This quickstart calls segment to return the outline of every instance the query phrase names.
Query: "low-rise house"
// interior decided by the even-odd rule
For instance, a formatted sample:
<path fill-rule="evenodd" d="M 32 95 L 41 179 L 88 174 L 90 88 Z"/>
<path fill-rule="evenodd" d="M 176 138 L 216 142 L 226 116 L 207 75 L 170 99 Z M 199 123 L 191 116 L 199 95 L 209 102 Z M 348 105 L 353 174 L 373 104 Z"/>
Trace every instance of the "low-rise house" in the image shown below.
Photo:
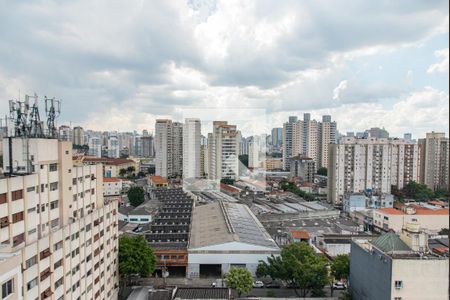
<path fill-rule="evenodd" d="M 119 212 L 118 217 L 120 221 L 122 221 L 132 223 L 141 224 L 150 223 L 153 219 L 154 215 L 156 214 L 156 210 L 151 210 L 147 208 L 144 206 L 140 206 L 135 208 L 131 206 L 122 206 L 118 208 Z"/>
<path fill-rule="evenodd" d="M 116 196 L 120 195 L 123 189 L 123 184 L 122 179 L 114 177 L 110 178 L 106 177 L 104 178 L 103 179 L 103 195 L 106 196 Z"/>
<path fill-rule="evenodd" d="M 148 184 L 153 188 L 167 188 L 168 186 L 168 181 L 167 179 L 160 176 L 148 176 Z"/>
<path fill-rule="evenodd" d="M 403 210 L 392 208 L 383 208 L 374 211 L 373 225 L 375 231 L 382 232 L 386 232 L 391 230 L 396 232 L 400 232 L 406 223 L 417 223 L 424 229 L 430 232 L 438 232 L 444 228 L 449 228 L 449 208 L 436 208 L 434 209 L 417 205 L 408 205 L 403 208 Z"/>

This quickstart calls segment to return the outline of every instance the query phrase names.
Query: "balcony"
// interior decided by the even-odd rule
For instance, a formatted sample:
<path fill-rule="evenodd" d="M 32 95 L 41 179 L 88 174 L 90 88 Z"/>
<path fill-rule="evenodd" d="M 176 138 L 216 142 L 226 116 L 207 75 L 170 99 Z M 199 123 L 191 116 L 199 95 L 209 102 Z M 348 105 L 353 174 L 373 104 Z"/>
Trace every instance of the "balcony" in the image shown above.
<path fill-rule="evenodd" d="M 43 292 L 41 294 L 41 299 L 51 298 L 50 297 L 54 294 L 53 293 L 50 287 L 48 288 Z"/>
<path fill-rule="evenodd" d="M 50 276 L 52 272 L 51 271 L 50 267 L 48 267 L 48 268 L 41 272 L 40 276 L 40 280 L 41 282 L 43 281 Z"/>
<path fill-rule="evenodd" d="M 46 249 L 42 251 L 41 250 L 40 256 L 40 260 L 42 260 L 50 256 L 51 254 L 51 252 L 49 248 Z"/>

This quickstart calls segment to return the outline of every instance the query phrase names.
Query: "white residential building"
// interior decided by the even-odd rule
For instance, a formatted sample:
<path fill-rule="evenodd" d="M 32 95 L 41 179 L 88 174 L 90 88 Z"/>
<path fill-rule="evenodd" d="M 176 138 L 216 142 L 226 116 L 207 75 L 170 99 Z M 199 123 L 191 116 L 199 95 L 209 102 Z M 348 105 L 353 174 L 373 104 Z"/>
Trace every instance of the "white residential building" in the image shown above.
<path fill-rule="evenodd" d="M 241 139 L 240 133 L 237 129 L 236 125 L 230 125 L 225 121 L 213 121 L 213 133 L 208 134 L 208 154 L 209 160 L 208 167 L 209 165 L 208 179 L 218 180 L 225 178 L 238 179 L 239 175 L 239 143 Z"/>
<path fill-rule="evenodd" d="M 328 198 L 329 202 L 340 203 L 346 194 L 361 193 L 369 190 L 376 194 L 391 194 L 391 185 L 401 189 L 412 180 L 418 182 L 420 176 L 420 146 L 414 143 L 408 142 L 401 139 L 385 139 L 369 138 L 361 139 L 353 137 L 344 137 L 339 144 L 334 144 L 330 145 L 330 157 L 328 169 Z"/>
<path fill-rule="evenodd" d="M 7 283 L 5 299 L 118 299 L 118 252 L 117 201 L 104 202 L 102 188 L 102 165 L 74 165 L 72 159 L 72 143 L 49 139 L 27 139 L 21 138 L 12 138 L 5 146 L 4 164 L 6 173 L 0 180 L 0 271 L 0 282 Z"/>
<path fill-rule="evenodd" d="M 102 147 L 101 138 L 96 136 L 91 136 L 90 135 L 88 144 L 89 148 L 89 155 L 92 156 L 97 157 L 101 157 L 102 153 Z"/>
<path fill-rule="evenodd" d="M 201 123 L 200 119 L 192 118 L 186 118 L 183 131 L 183 179 L 192 178 L 200 178 L 201 174 Z"/>
<path fill-rule="evenodd" d="M 119 140 L 117 136 L 115 135 L 110 135 L 108 138 L 108 142 L 107 146 L 108 150 L 108 157 L 111 158 L 119 158 L 120 156 L 120 151 Z"/>

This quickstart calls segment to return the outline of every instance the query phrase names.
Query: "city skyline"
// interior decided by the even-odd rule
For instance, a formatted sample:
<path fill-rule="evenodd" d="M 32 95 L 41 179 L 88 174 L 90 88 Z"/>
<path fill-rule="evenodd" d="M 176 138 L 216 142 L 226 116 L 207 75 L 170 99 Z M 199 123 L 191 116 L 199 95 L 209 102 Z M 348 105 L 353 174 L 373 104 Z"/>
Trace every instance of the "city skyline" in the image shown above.
<path fill-rule="evenodd" d="M 117 4 L 105 6 L 80 1 L 76 3 L 55 4 L 12 2 L 4 3 L 0 14 L 11 30 L 0 33 L 0 53 L 4 58 L 0 64 L 0 96 L 4 99 L 16 98 L 20 95 L 49 92 L 63 100 L 64 113 L 59 121 L 98 130 L 126 130 L 151 128 L 157 118 L 182 120 L 185 109 L 205 108 L 265 109 L 270 123 L 268 127 L 279 127 L 290 114 L 300 116 L 306 111 L 318 120 L 322 114 L 330 114 L 340 126 L 340 132 L 359 131 L 372 127 L 385 127 L 394 137 L 410 131 L 417 137 L 433 130 L 448 133 L 448 2 L 366 3 L 348 1 L 344 12 L 340 3 L 325 5 L 319 2 L 288 2 L 275 4 L 270 2 L 194 1 L 171 3 L 142 2 L 123 6 Z M 8 109 L 4 100 L 0 105 L 2 112 Z M 344 23 L 340 15 L 349 16 Z M 119 18 L 124 13 L 131 18 Z M 90 13 L 81 14 L 86 8 Z"/>

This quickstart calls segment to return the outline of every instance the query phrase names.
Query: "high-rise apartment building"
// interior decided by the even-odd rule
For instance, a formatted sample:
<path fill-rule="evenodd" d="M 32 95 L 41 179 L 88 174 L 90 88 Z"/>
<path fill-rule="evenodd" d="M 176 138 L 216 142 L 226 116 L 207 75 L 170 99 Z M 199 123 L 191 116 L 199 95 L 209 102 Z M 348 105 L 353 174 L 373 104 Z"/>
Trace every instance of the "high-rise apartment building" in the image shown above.
<path fill-rule="evenodd" d="M 239 149 L 241 137 L 236 125 L 230 125 L 225 121 L 213 121 L 213 133 L 208 134 L 209 167 L 208 178 L 211 179 L 218 180 L 225 178 L 238 179 L 239 175 Z"/>
<path fill-rule="evenodd" d="M 180 176 L 182 175 L 183 139 L 183 125 L 180 123 L 165 119 L 156 120 L 155 129 L 155 167 L 156 175 L 161 176 L 166 178 L 171 177 Z"/>
<path fill-rule="evenodd" d="M 120 151 L 119 140 L 117 136 L 115 135 L 111 135 L 108 137 L 107 152 L 107 156 L 111 158 L 119 158 L 120 156 Z"/>
<path fill-rule="evenodd" d="M 256 135 L 251 138 L 249 146 L 248 167 L 253 168 L 263 168 L 266 157 L 267 146 L 266 141 L 266 135 Z"/>
<path fill-rule="evenodd" d="M 340 203 L 346 194 L 358 193 L 370 190 L 376 194 L 391 193 L 391 186 L 395 186 L 401 190 L 405 185 L 411 181 L 418 181 L 420 177 L 420 146 L 414 143 L 407 142 L 401 139 L 380 139 L 374 138 L 360 139 L 353 137 L 346 137 L 341 139 L 340 144 L 333 144 L 330 146 L 328 172 L 328 198 L 329 202 Z"/>
<path fill-rule="evenodd" d="M 285 170 L 289 170 L 290 165 L 289 163 L 289 159 L 293 156 L 293 128 L 294 124 L 298 121 L 298 118 L 294 116 L 290 116 L 288 122 L 287 122 L 283 124 L 282 139 L 282 149 L 283 165 L 283 169 Z"/>
<path fill-rule="evenodd" d="M 102 151 L 102 149 L 101 138 L 97 136 L 91 136 L 90 135 L 88 144 L 89 148 L 89 155 L 92 156 L 97 157 L 101 157 Z"/>
<path fill-rule="evenodd" d="M 283 128 L 273 128 L 271 132 L 271 141 L 272 151 L 277 150 L 278 152 L 282 145 Z"/>
<path fill-rule="evenodd" d="M 147 158 L 152 157 L 154 157 L 154 140 L 153 136 L 146 134 L 148 135 L 144 135 L 141 137 L 142 149 L 142 156 Z"/>
<path fill-rule="evenodd" d="M 295 120 L 292 124 L 289 122 L 284 124 L 285 139 L 283 143 L 283 160 L 286 161 L 286 169 L 289 168 L 289 158 L 300 155 L 313 159 L 317 167 L 326 167 L 328 164 L 328 149 L 330 144 L 336 143 L 337 136 L 337 129 L 336 122 L 331 122 L 331 116 L 327 115 L 323 116 L 322 122 L 312 120 L 310 114 L 306 113 L 303 120 Z"/>
<path fill-rule="evenodd" d="M 55 139 L 25 138 L 6 138 L 3 163 L 5 172 L 0 180 L 0 283 L 2 283 L 2 299 L 117 299 L 119 278 L 118 269 L 118 205 L 117 201 L 104 202 L 102 187 L 102 165 L 74 165 L 72 159 L 72 142 L 59 141 Z"/>
<path fill-rule="evenodd" d="M 194 118 L 186 118 L 183 131 L 183 179 L 192 178 L 201 178 L 201 124 L 200 119 Z"/>
<path fill-rule="evenodd" d="M 421 182 L 434 190 L 442 189 L 447 191 L 449 188 L 449 138 L 445 137 L 445 133 L 430 132 L 426 134 L 426 139 L 420 139 L 418 143 L 422 145 L 422 163 Z"/>
<path fill-rule="evenodd" d="M 75 126 L 73 130 L 73 144 L 78 145 L 84 145 L 84 131 L 82 127 L 78 126 Z"/>

